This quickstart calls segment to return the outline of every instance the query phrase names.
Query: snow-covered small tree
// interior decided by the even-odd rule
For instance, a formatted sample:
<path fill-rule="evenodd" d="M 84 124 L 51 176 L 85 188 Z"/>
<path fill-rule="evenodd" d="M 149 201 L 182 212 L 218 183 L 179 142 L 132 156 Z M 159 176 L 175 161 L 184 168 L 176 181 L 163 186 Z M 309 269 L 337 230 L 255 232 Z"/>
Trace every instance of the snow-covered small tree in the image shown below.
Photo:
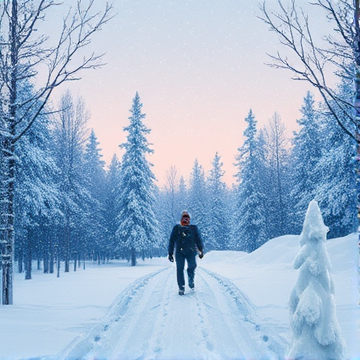
<path fill-rule="evenodd" d="M 85 148 L 84 159 L 84 171 L 87 181 L 87 189 L 90 195 L 90 210 L 84 220 L 86 238 L 87 241 L 82 244 L 78 242 L 78 248 L 73 251 L 78 254 L 74 257 L 79 257 L 81 253 L 85 253 L 91 251 L 94 255 L 100 265 L 101 260 L 104 261 L 109 249 L 107 248 L 108 242 L 105 236 L 106 230 L 104 225 L 107 214 L 105 214 L 105 199 L 106 195 L 105 190 L 106 185 L 105 178 L 106 174 L 104 169 L 105 163 L 102 159 L 101 149 L 100 148 L 94 130 L 92 130 Z"/>
<path fill-rule="evenodd" d="M 228 247 L 229 237 L 229 225 L 226 204 L 226 185 L 222 180 L 224 173 L 222 169 L 223 163 L 221 162 L 221 158 L 218 153 L 216 153 L 212 163 L 213 165 L 208 178 L 209 206 L 211 217 L 209 220 L 209 243 L 207 246 L 207 250 L 224 250 Z"/>
<path fill-rule="evenodd" d="M 121 165 L 116 155 L 113 155 L 106 176 L 105 203 L 105 213 L 104 220 L 106 244 L 106 248 L 109 254 L 118 258 L 121 254 L 115 252 L 116 246 L 116 236 L 117 224 L 116 220 L 118 211 L 117 208 L 117 200 L 118 196 L 121 177 Z"/>
<path fill-rule="evenodd" d="M 291 293 L 289 304 L 291 317 L 292 341 L 288 359 L 335 360 L 343 359 L 344 343 L 336 316 L 334 296 L 334 286 L 330 270 L 330 262 L 325 245 L 328 228 L 324 223 L 320 210 L 316 201 L 312 200 L 308 207 L 300 239 L 301 250 L 294 260 L 294 268 L 299 270 L 298 280 Z"/>
<path fill-rule="evenodd" d="M 150 147 L 145 135 L 151 131 L 142 123 L 146 115 L 141 112 L 142 104 L 138 93 L 136 92 L 131 109 L 130 124 L 123 129 L 128 132 L 127 142 L 119 146 L 126 149 L 122 159 L 120 192 L 118 201 L 119 213 L 117 218 L 118 226 L 116 234 L 118 239 L 119 247 L 125 250 L 127 258 L 131 259 L 131 265 L 136 266 L 136 259 L 139 255 L 143 258 L 152 256 L 152 251 L 157 245 L 158 223 L 154 213 L 155 201 L 155 186 L 154 182 L 155 178 L 151 170 L 151 165 L 146 158 L 145 154 L 154 152 Z"/>

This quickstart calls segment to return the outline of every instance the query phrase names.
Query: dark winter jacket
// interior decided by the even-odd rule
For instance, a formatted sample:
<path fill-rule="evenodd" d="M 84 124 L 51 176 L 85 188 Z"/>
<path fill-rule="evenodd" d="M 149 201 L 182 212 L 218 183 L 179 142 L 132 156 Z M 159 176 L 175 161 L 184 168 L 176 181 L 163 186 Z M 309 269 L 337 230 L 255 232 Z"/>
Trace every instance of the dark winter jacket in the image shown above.
<path fill-rule="evenodd" d="M 202 252 L 203 250 L 203 244 L 198 230 L 196 225 L 181 226 L 180 224 L 174 226 L 170 238 L 168 250 L 168 255 L 173 255 L 175 247 L 175 251 L 177 252 L 181 251 L 185 255 L 195 251 L 196 254 L 197 249 Z"/>

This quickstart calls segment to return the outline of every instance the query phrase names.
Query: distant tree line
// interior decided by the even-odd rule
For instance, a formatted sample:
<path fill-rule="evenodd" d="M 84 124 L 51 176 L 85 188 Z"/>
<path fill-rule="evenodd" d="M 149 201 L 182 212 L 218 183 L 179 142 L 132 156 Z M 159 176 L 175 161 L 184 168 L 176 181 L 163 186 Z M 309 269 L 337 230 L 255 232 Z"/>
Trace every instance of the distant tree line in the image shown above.
<path fill-rule="evenodd" d="M 249 252 L 253 251 L 272 238 L 287 234 L 300 234 L 308 203 L 314 199 L 319 203 L 326 225 L 330 227 L 329 238 L 343 236 L 356 231 L 356 183 L 353 163 L 356 152 L 356 141 L 339 127 L 332 113 L 321 103 L 316 106 L 313 96 L 307 92 L 301 108 L 301 118 L 297 120 L 300 129 L 294 133 L 291 140 L 286 137 L 285 126 L 278 114 L 274 113 L 267 126 L 258 130 L 254 113 L 250 110 L 246 119 L 247 127 L 244 132 L 244 143 L 238 150 L 236 157 L 236 183 L 230 190 L 221 179 L 224 174 L 219 153 L 215 154 L 210 173 L 206 176 L 201 165 L 195 160 L 188 187 L 182 177 L 176 182 L 174 168 L 169 172 L 167 182 L 159 197 L 162 238 L 166 239 L 172 225 L 178 219 L 173 214 L 179 214 L 182 208 L 188 209 L 198 225 L 204 239 L 206 250 L 240 250 Z M 338 96 L 351 99 L 353 95 L 353 85 L 351 79 L 344 78 L 342 82 L 337 88 Z M 338 117 L 342 116 L 339 110 Z"/>
<path fill-rule="evenodd" d="M 300 231 L 308 203 L 313 199 L 317 200 L 323 213 L 325 223 L 330 227 L 330 237 L 342 236 L 355 231 L 356 219 L 355 179 L 350 160 L 356 151 L 354 141 L 333 121 L 329 121 L 330 114 L 320 104 L 316 107 L 313 97 L 309 92 L 304 99 L 298 131 L 294 133 L 291 143 L 286 137 L 284 124 L 276 112 L 264 128 L 258 130 L 254 113 L 250 110 L 245 120 L 247 124 L 244 134 L 244 141 L 235 157 L 236 183 L 229 189 L 224 182 L 221 156 L 215 152 L 210 172 L 206 174 L 196 158 L 188 182 L 177 171 L 175 165 L 168 170 L 165 187 L 157 187 L 146 154 L 153 152 L 145 136 L 151 131 L 144 126 L 139 93 L 135 95 L 130 112 L 129 125 L 123 129 L 128 133 L 127 142 L 121 145 L 125 152 L 120 162 L 115 155 L 107 169 L 94 131 L 87 128 L 88 113 L 84 101 L 80 99 L 74 100 L 69 91 L 61 97 L 58 111 L 50 115 L 43 115 L 18 142 L 15 195 L 15 257 L 20 271 L 30 280 L 33 261 L 47 273 L 60 273 L 60 263 L 66 272 L 85 266 L 86 259 L 100 264 L 110 259 L 127 259 L 134 266 L 137 260 L 166 254 L 169 235 L 182 210 L 187 209 L 200 230 L 207 250 L 230 250 L 253 251 L 271 238 Z M 351 96 L 351 83 L 344 81 L 337 89 Z M 24 85 L 24 91 L 31 92 L 31 87 Z"/>

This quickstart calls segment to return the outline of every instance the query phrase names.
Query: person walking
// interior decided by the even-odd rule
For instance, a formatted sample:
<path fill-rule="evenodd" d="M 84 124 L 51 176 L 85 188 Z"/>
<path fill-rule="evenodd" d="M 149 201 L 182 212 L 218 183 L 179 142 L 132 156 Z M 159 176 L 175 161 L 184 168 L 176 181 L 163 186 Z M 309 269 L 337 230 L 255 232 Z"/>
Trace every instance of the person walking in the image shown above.
<path fill-rule="evenodd" d="M 204 255 L 203 250 L 203 245 L 200 234 L 196 225 L 190 225 L 190 214 L 186 211 L 182 211 L 180 224 L 174 226 L 170 237 L 168 249 L 168 257 L 169 261 L 174 262 L 174 248 L 175 250 L 175 255 L 177 274 L 177 281 L 179 288 L 179 295 L 184 295 L 185 291 L 185 282 L 184 273 L 185 259 L 187 262 L 188 285 L 192 289 L 194 289 L 194 278 L 196 265 L 196 255 L 199 254 L 199 258 L 202 259 Z"/>

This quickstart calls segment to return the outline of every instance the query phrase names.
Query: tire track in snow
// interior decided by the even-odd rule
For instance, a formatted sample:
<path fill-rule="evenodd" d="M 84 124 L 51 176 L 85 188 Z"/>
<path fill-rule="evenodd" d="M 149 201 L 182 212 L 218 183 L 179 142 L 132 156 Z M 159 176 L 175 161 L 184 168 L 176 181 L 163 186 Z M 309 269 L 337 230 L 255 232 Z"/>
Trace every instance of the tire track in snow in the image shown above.
<path fill-rule="evenodd" d="M 219 348 L 218 352 L 222 354 L 227 353 L 226 359 L 279 359 L 283 358 L 287 342 L 276 333 L 272 327 L 266 324 L 257 316 L 255 308 L 248 297 L 244 294 L 228 279 L 201 267 L 199 274 L 202 278 L 202 282 L 209 290 L 213 301 L 204 301 L 204 304 L 209 314 L 208 318 L 217 319 L 221 325 L 215 326 L 213 319 L 210 329 L 216 332 L 211 337 L 218 338 L 226 338 L 224 342 L 218 341 L 216 345 L 225 345 L 225 349 Z M 229 345 L 234 346 L 231 352 Z"/>
<path fill-rule="evenodd" d="M 71 359 L 75 360 L 82 359 L 111 359 L 113 349 L 120 339 L 124 337 L 128 331 L 127 324 L 131 326 L 130 318 L 135 316 L 139 313 L 137 309 L 143 297 L 144 292 L 148 289 L 147 285 L 151 279 L 162 275 L 169 268 L 165 268 L 137 280 L 126 288 L 117 298 L 111 306 L 103 321 L 92 329 L 87 334 L 83 334 L 76 338 L 62 353 L 59 357 L 59 359 L 67 360 Z"/>
<path fill-rule="evenodd" d="M 244 294 L 227 279 L 200 267 L 196 274 L 196 292 L 187 292 L 185 296 L 179 296 L 177 292 L 175 267 L 171 266 L 136 281 L 118 296 L 102 323 L 87 334 L 75 340 L 62 354 L 62 359 L 95 359 L 118 360 L 145 359 L 174 360 L 208 359 L 212 360 L 225 359 L 278 359 L 278 355 L 284 352 L 284 344 L 257 318 L 254 308 Z"/>

